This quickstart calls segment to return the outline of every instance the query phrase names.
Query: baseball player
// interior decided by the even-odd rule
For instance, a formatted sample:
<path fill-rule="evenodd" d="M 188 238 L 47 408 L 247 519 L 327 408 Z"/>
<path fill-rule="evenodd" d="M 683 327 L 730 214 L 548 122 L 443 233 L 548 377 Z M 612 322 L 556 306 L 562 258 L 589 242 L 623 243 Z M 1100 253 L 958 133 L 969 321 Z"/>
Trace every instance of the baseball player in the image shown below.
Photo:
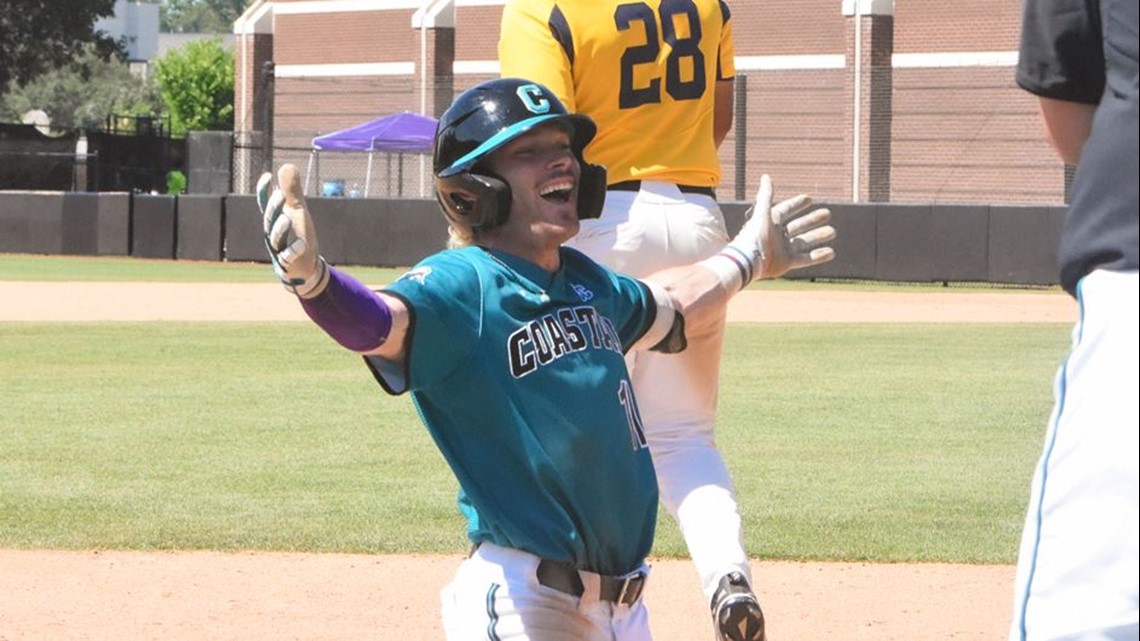
<path fill-rule="evenodd" d="M 1066 164 L 1076 166 L 1060 247 L 1060 282 L 1080 304 L 1070 354 L 1057 373 L 1054 409 L 1047 429 L 1044 448 L 1034 474 L 1017 569 L 1010 641 L 1136 641 L 1140 636 L 1140 586 L 1138 544 L 1140 533 L 1140 488 L 1138 391 L 1140 384 L 1138 241 L 1140 234 L 1138 99 L 1138 3 L 1134 0 L 1026 0 L 1016 82 L 1037 97 L 1047 137 Z"/>
<path fill-rule="evenodd" d="M 527 80 L 496 80 L 463 92 L 442 116 L 436 136 L 434 166 L 436 193 L 452 234 L 452 247 L 426 258 L 394 283 L 376 293 L 330 265 L 319 255 L 316 232 L 304 202 L 296 168 L 288 164 L 278 172 L 278 189 L 270 193 L 272 177 L 266 174 L 259 185 L 268 249 L 276 272 L 313 321 L 341 345 L 362 354 L 382 388 L 391 395 L 409 392 L 423 421 L 459 482 L 459 503 L 474 550 L 442 593 L 442 616 L 447 639 L 618 640 L 641 641 L 651 638 L 641 595 L 646 582 L 658 500 L 653 467 L 623 354 L 633 348 L 670 352 L 684 349 L 688 330 L 721 315 L 729 297 L 751 281 L 832 258 L 828 210 L 810 210 L 806 195 L 771 206 L 771 181 L 763 180 L 756 213 L 737 237 L 709 259 L 639 280 L 612 272 L 562 244 L 578 231 L 580 218 L 598 215 L 604 186 L 604 169 L 584 162 L 581 153 L 596 131 L 589 117 L 569 114 L 552 92 Z"/>
<path fill-rule="evenodd" d="M 530 78 L 551 88 L 571 111 L 591 116 L 599 132 L 584 154 L 588 161 L 607 167 L 608 189 L 600 219 L 585 221 L 570 245 L 615 270 L 641 277 L 666 267 L 689 264 L 718 253 L 728 236 L 713 188 L 721 181 L 717 150 L 731 126 L 733 115 L 734 52 L 729 6 L 722 0 L 645 1 L 547 0 L 507 0 L 502 17 L 499 57 L 502 75 Z M 657 473 L 662 502 L 679 525 L 711 609 L 718 640 L 761 641 L 765 638 L 763 613 L 751 586 L 752 579 L 733 484 L 714 437 L 720 358 L 725 326 L 723 317 L 699 331 L 689 332 L 690 349 L 677 356 L 642 351 L 632 352 L 627 358 Z"/>

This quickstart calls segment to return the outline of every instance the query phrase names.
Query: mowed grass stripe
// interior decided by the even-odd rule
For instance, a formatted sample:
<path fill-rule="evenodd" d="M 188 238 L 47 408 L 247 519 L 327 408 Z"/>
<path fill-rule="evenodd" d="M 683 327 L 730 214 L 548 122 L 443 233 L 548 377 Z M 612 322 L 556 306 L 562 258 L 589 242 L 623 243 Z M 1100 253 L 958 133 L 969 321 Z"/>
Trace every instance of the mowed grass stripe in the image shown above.
<path fill-rule="evenodd" d="M 453 479 L 406 397 L 390 398 L 380 390 L 358 357 L 344 351 L 309 323 L 153 323 L 45 324 L 0 323 L 0 546 L 9 548 L 279 550 L 355 552 L 462 552 L 465 546 Z M 730 326 L 725 347 L 718 439 L 737 482 L 749 552 L 762 558 L 1013 563 L 1034 460 L 1038 454 L 1051 400 L 1049 382 L 1067 346 L 1067 325 L 748 325 Z M 654 554 L 674 557 L 686 554 L 675 526 L 662 508 Z"/>

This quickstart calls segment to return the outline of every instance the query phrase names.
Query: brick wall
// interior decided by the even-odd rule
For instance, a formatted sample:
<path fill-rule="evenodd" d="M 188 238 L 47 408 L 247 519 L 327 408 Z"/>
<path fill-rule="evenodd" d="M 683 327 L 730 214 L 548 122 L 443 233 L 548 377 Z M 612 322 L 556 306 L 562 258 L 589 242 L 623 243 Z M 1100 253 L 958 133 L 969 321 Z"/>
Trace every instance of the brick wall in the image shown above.
<path fill-rule="evenodd" d="M 987 1 L 895 0 L 893 16 L 865 17 L 860 37 L 864 47 L 860 106 L 854 110 L 853 17 L 843 15 L 840 0 L 801 0 L 785 3 L 732 0 L 731 5 L 739 76 L 746 76 L 745 107 L 720 152 L 723 174 L 720 198 L 733 198 L 739 182 L 750 198 L 762 173 L 772 173 L 781 192 L 805 191 L 835 201 L 855 199 L 853 181 L 859 182 L 858 201 L 1051 204 L 1064 200 L 1064 168 L 1042 139 L 1034 99 L 1014 86 L 1012 66 L 1018 39 L 1020 3 L 1014 0 Z M 426 30 L 428 83 L 420 77 L 421 32 L 412 26 L 417 2 L 397 0 L 366 12 L 340 0 L 325 0 L 330 11 L 299 13 L 283 2 L 274 24 L 273 59 L 288 72 L 277 77 L 275 131 L 280 144 L 301 145 L 316 135 L 404 109 L 439 115 L 454 94 L 496 75 L 501 5 L 458 0 L 452 28 Z M 298 65 L 324 65 L 331 75 L 297 75 Z M 345 65 L 367 65 L 359 76 L 344 75 Z M 856 113 L 863 118 L 856 136 Z"/>

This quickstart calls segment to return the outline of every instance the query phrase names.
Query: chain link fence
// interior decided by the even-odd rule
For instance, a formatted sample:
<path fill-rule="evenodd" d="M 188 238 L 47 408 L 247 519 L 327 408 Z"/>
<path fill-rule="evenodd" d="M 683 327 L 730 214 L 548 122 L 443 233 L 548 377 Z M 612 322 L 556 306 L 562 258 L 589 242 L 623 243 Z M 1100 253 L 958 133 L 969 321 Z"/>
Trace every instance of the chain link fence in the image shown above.
<path fill-rule="evenodd" d="M 870 65 L 860 71 L 865 79 L 861 98 L 854 90 L 851 69 L 824 60 L 817 68 L 774 68 L 744 59 L 737 69 L 734 125 L 719 151 L 722 177 L 717 196 L 723 200 L 749 200 L 765 172 L 773 176 L 779 196 L 810 192 L 817 201 L 898 203 L 1038 205 L 1064 203 L 1070 171 L 1054 155 L 1040 133 L 1036 103 L 1015 85 L 1010 62 L 975 64 L 967 56 L 958 68 L 940 58 L 901 58 L 893 63 Z M 279 79 L 276 88 L 277 111 L 271 158 L 273 166 L 292 161 L 304 170 L 308 195 L 386 198 L 433 198 L 429 156 L 419 154 L 315 152 L 311 142 L 318 136 L 404 110 L 419 111 L 421 98 L 404 78 Z M 249 192 L 266 159 L 258 132 L 238 132 L 235 137 L 235 190 Z M 447 82 L 448 96 L 435 96 L 436 103 L 446 105 L 454 95 L 493 76 L 468 74 L 435 79 L 435 85 Z"/>

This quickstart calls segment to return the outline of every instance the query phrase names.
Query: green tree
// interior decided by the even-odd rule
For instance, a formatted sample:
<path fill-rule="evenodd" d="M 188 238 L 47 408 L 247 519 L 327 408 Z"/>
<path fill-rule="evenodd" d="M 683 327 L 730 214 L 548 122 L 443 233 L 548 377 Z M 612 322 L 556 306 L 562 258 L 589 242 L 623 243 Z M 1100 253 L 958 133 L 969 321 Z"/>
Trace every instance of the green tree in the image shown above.
<path fill-rule="evenodd" d="M 176 33 L 230 33 L 234 22 L 251 2 L 251 0 L 166 0 L 160 8 L 160 31 Z"/>
<path fill-rule="evenodd" d="M 83 50 L 85 44 L 96 43 L 102 56 L 107 57 L 120 49 L 116 43 L 100 32 L 96 33 L 93 26 L 96 20 L 113 14 L 115 0 L 0 0 L 0 65 L 0 88 L 6 87 L 10 81 L 25 82 L 45 71 L 65 64 Z"/>
<path fill-rule="evenodd" d="M 18 122 L 21 115 L 31 109 L 42 109 L 50 116 L 53 128 L 100 128 L 109 114 L 150 115 L 163 111 L 162 100 L 155 85 L 131 73 L 127 64 L 118 58 L 105 59 L 94 44 L 89 43 L 81 47 L 76 58 L 69 63 L 40 75 L 23 85 L 11 83 L 7 92 L 0 99 L 0 111 L 5 119 Z"/>
<path fill-rule="evenodd" d="M 181 49 L 173 50 L 156 60 L 156 80 L 171 118 L 173 131 L 177 136 L 189 131 L 229 130 L 233 128 L 234 106 L 234 57 L 232 51 L 223 46 L 220 40 L 209 39 L 191 42 Z"/>

